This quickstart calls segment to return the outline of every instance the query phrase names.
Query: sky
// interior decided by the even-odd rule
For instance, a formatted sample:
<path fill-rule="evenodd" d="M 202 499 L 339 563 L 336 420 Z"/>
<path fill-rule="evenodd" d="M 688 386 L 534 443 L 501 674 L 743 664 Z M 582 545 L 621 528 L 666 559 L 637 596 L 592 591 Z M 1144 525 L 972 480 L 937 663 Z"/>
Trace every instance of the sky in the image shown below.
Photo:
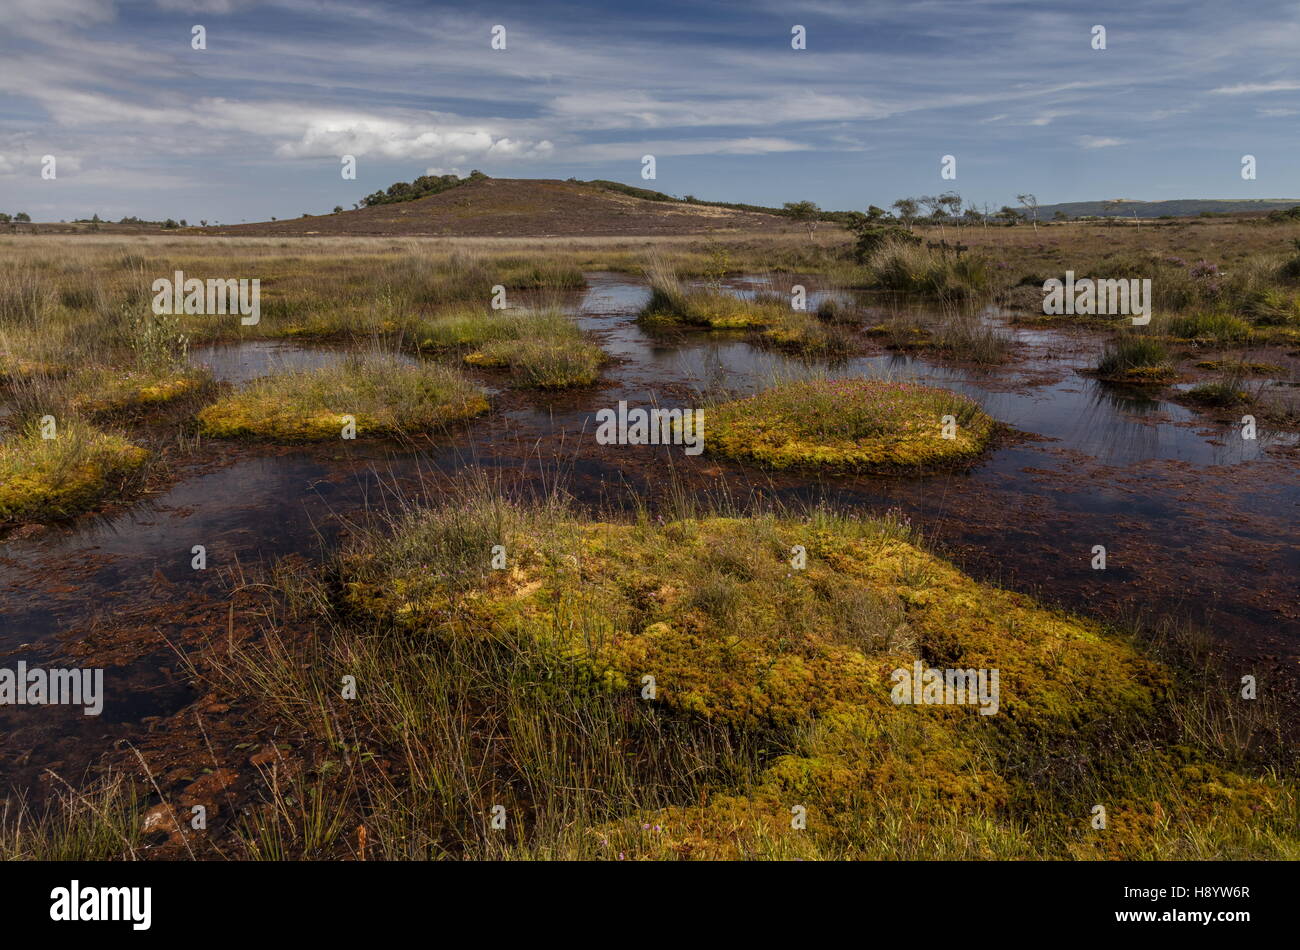
<path fill-rule="evenodd" d="M 956 190 L 970 203 L 998 208 L 1028 191 L 1042 203 L 1101 199 L 1280 198 L 1300 196 L 1300 3 L 1076 2 L 977 0 L 844 0 L 577 4 L 545 1 L 445 3 L 398 0 L 0 0 L 0 212 L 26 211 L 36 220 L 134 216 L 229 223 L 325 212 L 418 174 L 481 171 L 495 177 L 612 179 L 677 195 L 769 205 L 805 199 L 836 211 L 890 205 L 896 198 Z M 341 176 L 344 154 L 356 157 L 356 180 Z M 1255 156 L 1256 179 L 1242 178 L 1244 155 Z M 792 49 L 793 27 L 804 27 L 807 48 Z M 646 154 L 655 156 L 655 179 L 641 177 Z M 955 158 L 955 179 L 942 178 L 944 155 Z M 194 26 L 204 27 L 206 49 L 194 49 Z M 504 27 L 505 49 L 491 48 L 496 26 Z M 1094 48 L 1097 26 L 1105 29 L 1105 49 Z"/>

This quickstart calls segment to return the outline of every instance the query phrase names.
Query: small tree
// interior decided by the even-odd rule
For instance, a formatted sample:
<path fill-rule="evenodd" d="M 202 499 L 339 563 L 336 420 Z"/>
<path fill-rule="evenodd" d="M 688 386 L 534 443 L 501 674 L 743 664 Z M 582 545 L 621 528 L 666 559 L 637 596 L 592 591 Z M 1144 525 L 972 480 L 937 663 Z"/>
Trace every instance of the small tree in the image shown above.
<path fill-rule="evenodd" d="M 904 226 L 910 230 L 913 222 L 919 210 L 918 203 L 915 199 L 909 198 L 902 198 L 895 201 L 891 206 L 896 211 L 899 218 L 904 222 Z"/>
<path fill-rule="evenodd" d="M 344 209 L 340 206 L 334 206 L 333 213 L 337 214 L 342 212 Z"/>
<path fill-rule="evenodd" d="M 919 205 L 925 209 L 927 219 L 933 220 L 937 215 L 940 208 L 939 197 L 934 195 L 922 195 L 917 200 Z"/>
<path fill-rule="evenodd" d="M 1029 213 L 1035 232 L 1037 232 L 1038 224 L 1038 201 L 1035 195 L 1031 193 L 1017 195 L 1017 199 L 1020 203 Z"/>
<path fill-rule="evenodd" d="M 820 209 L 816 203 L 809 201 L 802 201 L 798 202 L 788 202 L 784 204 L 783 209 L 788 216 L 804 224 L 808 229 L 811 240 L 819 222 Z"/>
<path fill-rule="evenodd" d="M 918 200 L 926 208 L 928 217 L 932 223 L 937 223 L 941 232 L 941 240 L 946 240 L 946 233 L 943 226 L 943 222 L 949 215 L 949 210 L 955 201 L 958 208 L 960 207 L 960 197 L 951 191 L 940 195 L 929 195 L 921 196 Z"/>
<path fill-rule="evenodd" d="M 937 200 L 940 208 L 946 215 L 955 219 L 959 216 L 962 204 L 962 199 L 958 193 L 949 191 L 939 196 Z"/>
<path fill-rule="evenodd" d="M 23 222 L 30 223 L 31 219 L 28 213 L 24 212 L 19 212 L 14 217 L 15 222 Z"/>

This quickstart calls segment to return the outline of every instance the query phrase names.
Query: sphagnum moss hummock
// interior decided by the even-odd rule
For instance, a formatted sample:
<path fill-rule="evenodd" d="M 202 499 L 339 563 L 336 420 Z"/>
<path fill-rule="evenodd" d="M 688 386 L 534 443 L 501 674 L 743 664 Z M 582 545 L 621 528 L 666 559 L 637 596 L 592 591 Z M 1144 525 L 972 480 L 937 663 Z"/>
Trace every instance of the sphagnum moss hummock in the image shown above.
<path fill-rule="evenodd" d="M 1137 751 L 1113 740 L 1127 728 L 1140 733 L 1167 717 L 1175 679 L 1166 669 L 1092 622 L 1042 608 L 1029 597 L 981 584 L 917 546 L 898 524 L 833 516 L 688 519 L 659 524 L 586 522 L 562 513 L 499 505 L 481 510 L 414 511 L 390 533 L 362 545 L 342 562 L 343 597 L 351 608 L 403 633 L 531 646 L 587 687 L 640 698 L 682 721 L 762 740 L 769 754 L 755 779 L 688 805 L 637 812 L 593 830 L 609 850 L 650 857 L 884 857 L 916 835 L 918 856 L 1135 857 L 1178 854 L 1195 828 L 1215 825 L 1214 848 L 1262 847 L 1278 855 L 1297 846 L 1286 829 L 1295 789 L 1282 780 L 1253 778 L 1221 767 L 1193 749 L 1157 741 Z M 967 705 L 899 705 L 891 687 L 897 671 L 917 664 L 1000 671 L 1000 703 L 992 716 Z M 1106 801 L 1113 834 L 1085 835 L 1090 807 Z M 511 553 L 503 571 L 468 553 L 493 541 Z M 1058 755 L 1081 756 L 1088 768 L 1058 770 Z M 806 829 L 791 829 L 792 805 L 806 809 Z M 796 545 L 806 554 L 801 568 L 789 562 Z M 646 676 L 654 677 L 655 694 L 645 699 Z"/>
<path fill-rule="evenodd" d="M 198 416 L 201 432 L 211 437 L 299 441 L 336 440 L 352 419 L 357 437 L 390 437 L 429 431 L 485 412 L 490 406 L 481 391 L 456 370 L 433 363 L 412 364 L 385 356 L 367 356 L 306 372 L 285 373 L 259 379 L 202 410 Z"/>
<path fill-rule="evenodd" d="M 752 396 L 707 408 L 705 446 L 708 453 L 779 468 L 818 467 L 833 471 L 881 473 L 935 469 L 974 461 L 990 443 L 996 424 L 971 399 L 950 391 L 912 383 L 862 379 L 828 379 L 781 384 Z"/>
<path fill-rule="evenodd" d="M 76 410 L 93 417 L 103 417 L 155 408 L 196 396 L 212 385 L 212 374 L 202 367 L 159 372 L 98 370 L 85 373 L 73 382 L 77 392 L 71 401 Z"/>
<path fill-rule="evenodd" d="M 0 523 L 64 518 L 87 511 L 114 494 L 116 490 L 142 468 L 150 453 L 119 436 L 102 431 L 73 418 L 64 422 L 56 422 L 49 431 L 53 437 L 46 438 L 41 426 L 34 425 L 0 442 Z"/>

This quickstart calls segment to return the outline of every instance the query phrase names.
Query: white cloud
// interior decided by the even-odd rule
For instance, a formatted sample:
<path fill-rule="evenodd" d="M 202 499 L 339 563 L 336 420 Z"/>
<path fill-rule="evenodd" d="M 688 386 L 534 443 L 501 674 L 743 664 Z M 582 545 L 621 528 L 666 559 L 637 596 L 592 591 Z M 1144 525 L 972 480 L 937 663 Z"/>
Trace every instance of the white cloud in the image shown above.
<path fill-rule="evenodd" d="M 1028 122 L 1030 126 L 1045 126 L 1050 124 L 1057 118 L 1074 114 L 1069 111 L 1046 111 Z"/>
<path fill-rule="evenodd" d="M 352 116 L 348 117 L 315 117 L 307 119 L 298 140 L 281 144 L 275 150 L 276 155 L 287 158 L 310 158 L 352 154 L 400 160 L 439 160 L 457 164 L 479 158 L 516 159 L 547 157 L 554 148 L 549 140 L 534 141 L 517 139 L 478 126 L 451 127 L 369 117 Z"/>
<path fill-rule="evenodd" d="M 1300 81 L 1288 80 L 1279 80 L 1266 83 L 1246 83 L 1230 86 L 1219 87 L 1211 90 L 1211 94 L 1228 95 L 1237 95 L 1286 91 L 1295 91 L 1300 90 Z"/>
<path fill-rule="evenodd" d="M 565 151 L 565 157 L 580 161 L 639 160 L 643 155 L 652 154 L 659 158 L 666 156 L 705 155 L 754 155 L 778 152 L 805 151 L 813 146 L 783 138 L 748 137 L 731 139 L 668 140 L 607 143 L 579 145 Z"/>
<path fill-rule="evenodd" d="M 551 112 L 567 121 L 579 120 L 587 128 L 614 128 L 636 126 L 647 128 L 764 125 L 793 122 L 840 121 L 855 119 L 881 119 L 895 113 L 899 108 L 866 97 L 808 91 L 781 93 L 765 96 L 688 98 L 666 99 L 639 92 L 633 93 L 600 91 L 558 95 L 547 104 Z"/>
<path fill-rule="evenodd" d="M 99 23 L 112 20 L 115 15 L 114 3 L 110 0 L 6 0 L 4 13 L 7 26 L 15 22 Z"/>
<path fill-rule="evenodd" d="M 1110 137 L 1102 137 L 1090 135 L 1083 135 L 1076 138 L 1076 143 L 1086 149 L 1094 149 L 1119 146 L 1126 144 L 1126 140 Z"/>

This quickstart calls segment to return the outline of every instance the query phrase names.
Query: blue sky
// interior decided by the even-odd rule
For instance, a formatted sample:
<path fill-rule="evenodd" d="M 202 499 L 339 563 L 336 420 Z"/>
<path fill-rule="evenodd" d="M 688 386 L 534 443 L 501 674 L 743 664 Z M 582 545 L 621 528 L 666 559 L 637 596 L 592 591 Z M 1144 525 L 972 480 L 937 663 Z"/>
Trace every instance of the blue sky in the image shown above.
<path fill-rule="evenodd" d="M 836 210 L 888 204 L 898 197 L 955 189 L 972 202 L 997 207 L 1030 190 L 1044 204 L 1071 200 L 1299 197 L 1300 3 L 1055 2 L 946 0 L 707 3 L 424 3 L 396 0 L 0 0 L 6 28 L 0 39 L 0 209 L 46 220 L 87 216 L 206 219 L 230 223 L 321 212 L 431 170 L 510 177 L 609 178 L 681 195 L 765 204 L 807 199 Z M 357 156 L 357 180 L 340 178 L 342 154 Z M 957 157 L 956 181 L 940 179 L 941 157 Z M 656 155 L 656 180 L 642 181 L 640 158 Z M 1240 178 L 1244 154 L 1257 157 L 1257 180 Z M 191 49 L 191 26 L 206 27 L 207 50 Z M 807 50 L 791 49 L 791 27 L 806 27 Z M 41 157 L 57 159 L 57 179 L 41 180 Z M 506 26 L 506 50 L 491 50 L 491 29 Z M 1106 27 L 1106 50 L 1092 49 L 1092 26 Z"/>

